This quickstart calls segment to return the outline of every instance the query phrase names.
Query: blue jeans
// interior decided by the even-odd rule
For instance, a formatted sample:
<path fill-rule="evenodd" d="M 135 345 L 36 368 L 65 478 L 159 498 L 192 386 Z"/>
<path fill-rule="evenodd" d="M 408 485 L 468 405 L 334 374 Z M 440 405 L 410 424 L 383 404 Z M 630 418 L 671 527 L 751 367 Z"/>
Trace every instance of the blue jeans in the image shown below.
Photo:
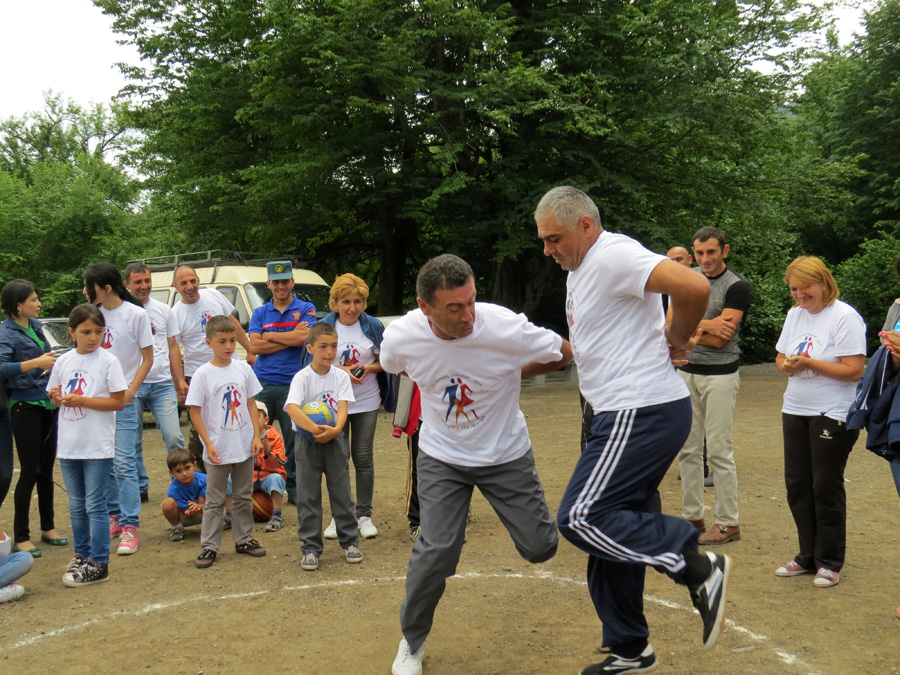
<path fill-rule="evenodd" d="M 108 482 L 108 508 L 110 516 L 116 516 L 122 526 L 139 527 L 140 501 L 136 455 L 136 438 L 139 425 L 136 403 L 132 403 L 116 413 L 115 451 L 114 470 Z"/>
<path fill-rule="evenodd" d="M 168 452 L 178 449 L 184 449 L 184 442 L 179 423 L 177 394 L 174 385 L 171 381 L 152 383 L 142 383 L 134 400 L 137 406 L 138 422 L 135 450 L 138 474 L 139 493 L 147 493 L 149 486 L 149 478 L 143 460 L 142 434 L 143 428 L 143 411 L 146 403 L 149 407 L 157 426 L 161 433 Z"/>
<path fill-rule="evenodd" d="M 34 559 L 30 552 L 20 551 L 0 558 L 0 587 L 6 586 L 15 582 L 29 572 L 32 568 L 34 564 Z"/>
<path fill-rule="evenodd" d="M 68 494 L 74 551 L 101 564 L 108 564 L 110 551 L 109 514 L 107 507 L 108 485 L 114 481 L 111 475 L 115 460 L 110 459 L 88 459 L 80 460 L 60 459 L 59 463 Z"/>
<path fill-rule="evenodd" d="M 253 483 L 253 492 L 263 492 L 270 496 L 274 491 L 284 496 L 286 489 L 286 481 L 280 474 L 276 473 L 266 475 L 262 480 L 258 480 Z M 227 481 L 226 494 L 230 496 L 232 493 L 232 485 L 231 476 L 229 476 Z"/>

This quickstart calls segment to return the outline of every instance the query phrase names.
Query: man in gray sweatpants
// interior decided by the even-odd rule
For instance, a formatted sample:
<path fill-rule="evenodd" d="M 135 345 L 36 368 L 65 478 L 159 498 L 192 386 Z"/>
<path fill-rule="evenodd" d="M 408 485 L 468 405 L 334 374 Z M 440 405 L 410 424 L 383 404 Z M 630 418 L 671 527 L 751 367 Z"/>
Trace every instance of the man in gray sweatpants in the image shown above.
<path fill-rule="evenodd" d="M 420 271 L 417 281 L 418 309 L 391 323 L 385 332 L 379 360 L 385 370 L 392 373 L 404 372 L 420 387 L 422 412 L 417 472 L 421 531 L 410 556 L 406 582 L 406 597 L 401 608 L 402 640 L 391 671 L 396 675 L 421 674 L 426 640 L 448 577 L 454 575 L 464 541 L 466 522 L 473 488 L 478 487 L 507 528 L 520 555 L 533 564 L 549 560 L 556 552 L 559 537 L 536 471 L 524 417 L 518 406 L 521 376 L 551 372 L 571 360 L 570 344 L 554 333 L 531 324 L 526 317 L 494 304 L 476 303 L 473 270 L 460 258 L 447 254 L 428 261 Z"/>

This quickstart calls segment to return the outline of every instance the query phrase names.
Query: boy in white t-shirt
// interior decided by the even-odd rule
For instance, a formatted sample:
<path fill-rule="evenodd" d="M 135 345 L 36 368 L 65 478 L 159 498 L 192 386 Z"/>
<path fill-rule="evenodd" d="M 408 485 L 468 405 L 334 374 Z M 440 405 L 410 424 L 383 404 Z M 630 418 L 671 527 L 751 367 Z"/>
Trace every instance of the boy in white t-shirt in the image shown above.
<path fill-rule="evenodd" d="M 350 376 L 332 364 L 336 356 L 338 336 L 334 326 L 321 321 L 309 329 L 306 348 L 313 358 L 312 363 L 294 375 L 284 408 L 293 421 L 297 472 L 298 536 L 302 543 L 301 568 L 308 571 L 317 570 L 323 549 L 321 479 L 325 474 L 332 512 L 336 525 L 339 541 L 348 563 L 359 563 L 363 559 L 358 547 L 358 529 L 349 477 L 349 448 L 341 433 L 347 418 L 348 402 L 354 401 Z M 316 403 L 320 409 L 327 409 L 326 417 L 330 416 L 334 424 L 318 424 L 303 410 L 306 405 L 308 412 Z"/>
<path fill-rule="evenodd" d="M 207 492 L 201 531 L 201 552 L 195 562 L 197 568 L 206 569 L 214 562 L 221 543 L 226 491 L 229 475 L 232 481 L 233 501 L 232 533 L 236 552 L 258 557 L 267 553 L 252 537 L 252 507 L 253 455 L 263 449 L 254 397 L 262 388 L 249 365 L 232 359 L 236 344 L 236 331 L 229 316 L 213 316 L 206 324 L 206 341 L 214 355 L 210 362 L 199 367 L 193 377 L 186 401 L 190 409 L 190 416 L 203 444 L 203 457 L 207 474 Z"/>

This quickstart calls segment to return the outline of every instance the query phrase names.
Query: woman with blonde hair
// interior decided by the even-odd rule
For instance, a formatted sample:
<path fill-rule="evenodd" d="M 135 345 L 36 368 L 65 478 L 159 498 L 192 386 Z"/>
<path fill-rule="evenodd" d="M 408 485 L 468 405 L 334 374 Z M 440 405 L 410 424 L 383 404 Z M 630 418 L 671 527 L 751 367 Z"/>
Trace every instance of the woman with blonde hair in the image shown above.
<path fill-rule="evenodd" d="M 854 308 L 838 299 L 839 290 L 831 273 L 819 257 L 801 256 L 788 265 L 785 277 L 795 304 L 789 311 L 776 347 L 778 370 L 789 378 L 782 406 L 785 477 L 788 503 L 798 532 L 799 554 L 775 571 L 776 576 L 790 577 L 814 573 L 816 587 L 830 587 L 839 583 L 846 550 L 846 498 L 843 475 L 847 460 L 859 432 L 847 428 L 847 413 L 855 397 L 856 383 L 863 373 L 866 348 L 866 325 Z"/>
<path fill-rule="evenodd" d="M 372 503 L 374 488 L 374 453 L 373 444 L 379 406 L 391 399 L 391 379 L 383 370 L 379 362 L 379 354 L 384 328 L 381 321 L 365 312 L 369 291 L 368 285 L 358 276 L 348 273 L 337 277 L 331 289 L 329 303 L 332 313 L 322 320 L 336 326 L 338 337 L 338 351 L 334 365 L 344 370 L 350 375 L 355 401 L 349 405 L 347 423 L 342 432 L 349 446 L 356 478 L 355 502 L 360 538 L 374 538 L 379 532 L 372 520 Z M 325 533 L 325 537 L 331 539 L 338 538 L 333 518 Z"/>

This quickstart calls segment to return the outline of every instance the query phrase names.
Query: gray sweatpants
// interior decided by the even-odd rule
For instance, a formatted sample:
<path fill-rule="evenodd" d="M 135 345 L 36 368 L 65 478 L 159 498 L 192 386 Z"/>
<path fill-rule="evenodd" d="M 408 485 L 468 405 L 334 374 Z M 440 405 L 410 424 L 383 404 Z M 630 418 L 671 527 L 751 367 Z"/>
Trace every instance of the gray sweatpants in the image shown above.
<path fill-rule="evenodd" d="M 207 485 L 206 503 L 204 507 L 201 531 L 201 548 L 218 551 L 221 544 L 225 500 L 228 479 L 231 475 L 233 504 L 232 519 L 232 536 L 236 545 L 251 541 L 253 527 L 252 504 L 253 474 L 254 458 L 252 456 L 243 462 L 232 464 L 220 464 L 206 463 Z"/>
<path fill-rule="evenodd" d="M 322 513 L 322 476 L 325 476 L 332 514 L 335 520 L 340 545 L 344 549 L 351 545 L 358 546 L 358 526 L 354 512 L 354 503 L 351 491 L 349 469 L 349 447 L 341 434 L 328 443 L 309 442 L 299 433 L 295 433 L 295 457 L 297 473 L 297 489 L 298 537 L 302 543 L 302 554 L 313 553 L 318 556 L 323 552 Z"/>
<path fill-rule="evenodd" d="M 455 573 L 464 540 L 467 519 L 473 488 L 477 487 L 492 506 L 512 538 L 518 552 L 526 560 L 533 563 L 545 562 L 555 555 L 559 543 L 556 522 L 549 512 L 530 448 L 521 458 L 500 465 L 483 467 L 463 467 L 442 462 L 419 451 L 417 470 L 421 533 L 412 549 L 406 579 L 406 594 L 400 613 L 402 631 L 413 653 L 422 645 L 431 629 L 436 608 L 446 586 L 446 579 Z"/>

